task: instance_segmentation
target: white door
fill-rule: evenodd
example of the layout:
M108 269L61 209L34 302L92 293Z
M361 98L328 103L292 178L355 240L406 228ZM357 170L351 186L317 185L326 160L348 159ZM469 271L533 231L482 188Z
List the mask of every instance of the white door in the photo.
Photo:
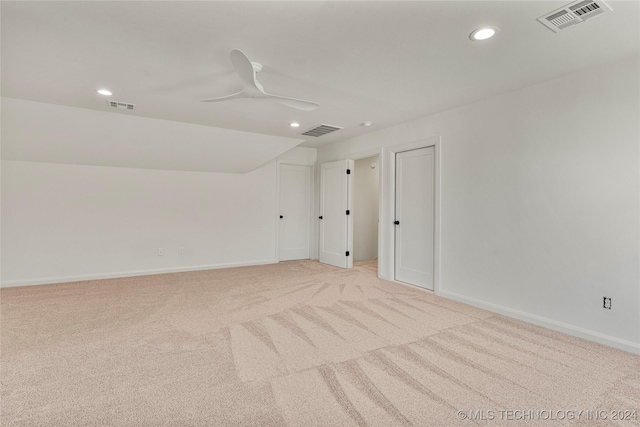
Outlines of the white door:
M279 261L302 259L309 259L311 204L311 167L302 165L281 164L279 171Z
M320 191L320 222L319 257L321 262L343 268L352 268L351 248L352 218L350 214L350 190L352 178L353 160L343 160L335 162L321 164Z
M396 153L395 247L395 279L404 282L429 289L433 289L434 271L434 147L429 147Z

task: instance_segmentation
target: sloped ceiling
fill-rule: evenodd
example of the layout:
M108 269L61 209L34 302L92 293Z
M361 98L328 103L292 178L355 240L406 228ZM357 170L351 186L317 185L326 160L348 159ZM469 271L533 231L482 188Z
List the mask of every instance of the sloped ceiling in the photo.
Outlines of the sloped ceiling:
M302 140L164 120L132 116L7 98L2 98L2 154L4 159L40 162L151 169L238 173L249 172L299 144Z
M1 2L2 93L4 97L54 104L122 116L131 116L248 132L282 138L301 138L300 133L319 124L337 125L345 129L315 139L303 137L303 146L319 147L597 65L640 54L640 1L608 1L614 11L557 34L536 22L538 17L568 3L568 1L270 1L210 2L170 1L131 2L91 1ZM240 99L222 103L199 103L200 99L221 96L238 91L242 87L229 61L229 52L236 47L265 67L258 77L268 92L315 101L321 107L308 113L266 101ZM94 91L101 87L111 88L113 100L137 104L133 112L110 109L104 99ZM471 30L487 25L500 27L499 36L482 43L469 41ZM120 161L139 155L123 144ZM242 146L242 153L262 149L257 138L250 147ZM297 130L288 126L292 120L302 124ZM364 121L373 121L372 127L359 126Z

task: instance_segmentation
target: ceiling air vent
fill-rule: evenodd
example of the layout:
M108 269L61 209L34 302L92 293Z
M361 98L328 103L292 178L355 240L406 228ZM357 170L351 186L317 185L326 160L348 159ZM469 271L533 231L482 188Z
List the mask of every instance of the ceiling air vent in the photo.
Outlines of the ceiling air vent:
M108 105L111 107L129 110L133 110L135 105L133 104L126 103L115 101L108 100Z
M539 18L537 20L553 31L558 32L572 26L586 21L591 18L612 10L603 0L580 0L571 3L560 9L558 9Z
M330 125L323 124L318 126L304 132L301 135L317 137L323 136L324 135L344 128Z

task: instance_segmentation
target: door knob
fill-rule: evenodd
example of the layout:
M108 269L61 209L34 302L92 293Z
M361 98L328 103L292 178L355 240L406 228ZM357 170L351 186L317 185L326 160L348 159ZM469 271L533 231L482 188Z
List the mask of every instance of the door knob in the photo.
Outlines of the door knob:
M280 215L279 218L282 219L283 219L283 215Z
M322 221L323 217L324 216L319 216L319 220L320 218Z
M400 222L396 220L395 222L394 220L394 224L396 225L399 225L400 223Z

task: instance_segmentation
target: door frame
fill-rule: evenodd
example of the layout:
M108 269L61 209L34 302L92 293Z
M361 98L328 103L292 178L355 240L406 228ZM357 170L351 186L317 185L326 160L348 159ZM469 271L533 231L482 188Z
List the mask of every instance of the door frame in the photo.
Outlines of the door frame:
M275 234L275 262L280 262L279 246L280 232L280 188L281 166L285 165L306 166L310 168L310 197L309 216L308 220L309 224L309 258L313 260L316 253L317 244L314 240L315 233L313 227L315 223L313 220L315 209L315 187L316 163L302 160L290 159L277 159L276 176L276 211L274 214L274 220L276 221Z
M383 148L388 160L385 186L387 188L385 204L386 209L381 218L381 228L380 232L384 233L386 252L385 250L386 277L379 277L395 282L395 228L393 221L395 216L396 182L396 153L423 148L434 147L434 273L434 287L433 291L436 295L440 294L441 228L440 224L441 212L441 181L440 177L441 165L441 136L434 136L429 138Z
M375 148L373 149L349 153L345 157L345 159L354 161L354 176L355 174L355 161L377 155L379 158L378 172L379 176L378 213L378 277L384 278L381 274L381 261L383 258L385 250L385 246L383 243L382 235L383 229L382 230L383 199L384 186L383 181L384 173L383 173L385 161L383 148ZM351 247L353 247L353 225L350 230L350 237ZM355 186L352 186L353 190L351 193L351 203L354 199L353 193L355 190Z

